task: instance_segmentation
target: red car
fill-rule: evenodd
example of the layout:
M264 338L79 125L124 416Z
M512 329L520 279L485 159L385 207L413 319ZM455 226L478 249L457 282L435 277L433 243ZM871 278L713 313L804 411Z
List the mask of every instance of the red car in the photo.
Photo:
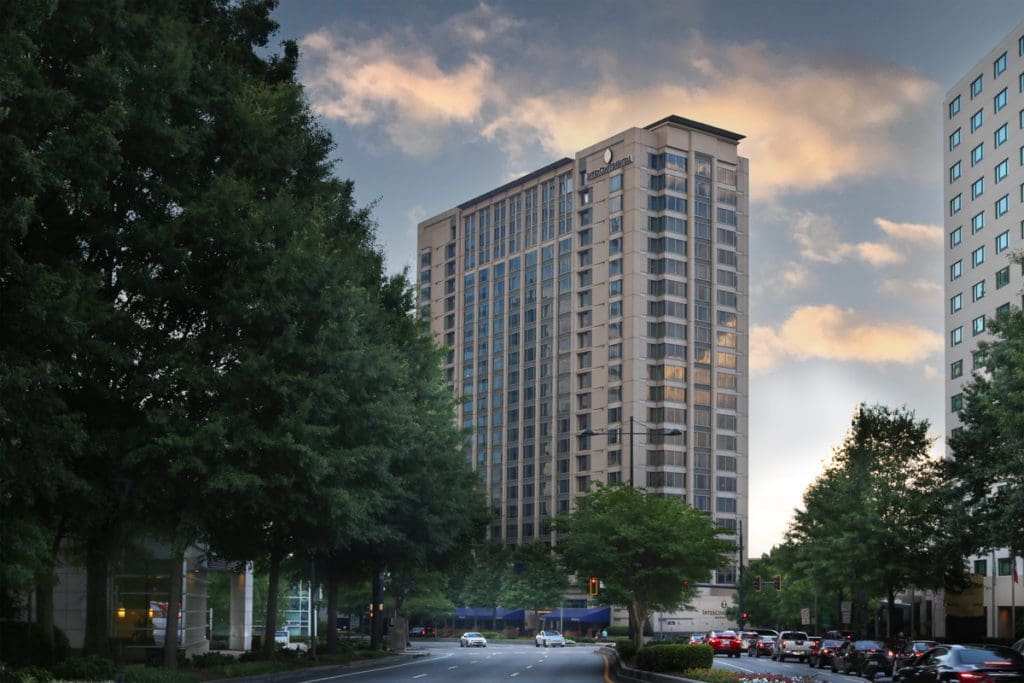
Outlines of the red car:
M741 640L735 631L729 630L725 631L709 631L704 642L713 648L715 654L725 654L732 657L739 657L741 653Z

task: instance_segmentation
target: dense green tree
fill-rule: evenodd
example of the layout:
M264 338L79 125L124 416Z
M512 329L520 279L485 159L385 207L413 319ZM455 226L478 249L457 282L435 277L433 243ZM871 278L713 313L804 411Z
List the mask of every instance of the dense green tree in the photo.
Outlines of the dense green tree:
M489 607L492 611L492 619L496 620L497 610L502 602L502 591L505 579L511 560L511 553L501 542L492 540L478 545L473 551L473 560L470 570L464 579L458 600L462 606L479 607Z
M850 431L823 475L805 492L804 509L798 512L789 536L796 546L794 561L817 586L841 600L840 585L848 586L857 604L859 617L854 620L860 631L866 631L868 600L875 597L885 598L888 605L888 624L893 625L896 593L910 586L937 587L955 583L962 567L962 556L950 555L950 547L937 532L942 520L944 492L929 453L931 442L927 420L917 420L912 410L860 405L852 421Z
M555 519L554 529L559 533L558 550L567 566L583 577L597 576L603 584L602 599L613 604L626 605L635 628L633 636L638 649L642 644L642 626L654 611L672 610L685 603L699 582L707 580L711 571L725 565L730 559L735 546L717 536L721 532L709 516L688 506L681 499L657 497L643 490L622 486L599 487L578 499L576 509L571 515Z
M533 541L517 546L514 550L502 581L500 600L503 605L529 608L535 610L546 608L551 609L560 603L568 587L567 573L548 544L541 541Z
M988 323L993 339L980 342L978 349L981 365L963 389L964 406L959 416L962 424L950 437L951 458L944 463L946 474L954 486L953 498L962 504L953 513L958 524L970 529L970 537L964 539L967 552L1005 547L1010 549L1013 558L1024 554L1024 450L1024 311L1015 307Z

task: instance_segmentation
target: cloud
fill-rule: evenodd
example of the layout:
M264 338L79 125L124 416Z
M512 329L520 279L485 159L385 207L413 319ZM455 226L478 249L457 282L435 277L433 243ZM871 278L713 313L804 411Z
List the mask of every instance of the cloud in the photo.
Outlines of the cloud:
M829 217L807 212L798 213L793 225L792 239L799 245L801 255L808 260L834 264L852 258L864 261L876 267L901 264L906 261L906 256L889 244L878 242L847 243L842 240L839 230L834 221Z
M916 73L887 65L836 62L823 64L816 56L780 55L763 45L714 44L694 34L681 38L676 53L658 53L664 69L650 72L645 82L615 71L616 60L604 59L604 48L592 49L587 63L604 65L594 77L557 82L522 69L501 51L509 44L489 39L495 35L526 33L530 28L483 3L471 12L454 16L443 25L450 43L470 50L464 57L443 59L410 31L360 43L319 31L303 38L303 79L316 112L352 126L380 126L392 143L406 154L426 156L438 151L440 133L489 139L502 147L511 166L522 165L524 151L539 149L552 156L564 156L624 128L646 124L673 113L748 135L739 148L751 161L751 194L766 199L781 192L804 191L875 174L881 169L910 172L917 165L910 146L895 131L907 120L929 115L939 86ZM546 57L570 63L579 46L546 45ZM886 264L888 255L867 249L862 257Z
M943 227L911 223L898 223L882 218L875 218L874 223L888 236L894 239L911 242L926 247L941 248L943 237Z
M760 326L752 327L750 336L751 370L754 374L771 371L784 358L802 361L817 359L871 363L915 363L944 348L942 336L932 330L911 324L880 320L832 305L799 307L780 327Z
M943 289L942 283L921 278L910 281L897 278L882 279L878 286L878 291L883 294L894 296L916 302L924 301L930 308L939 305Z
M471 125L479 118L493 74L493 67L489 58L483 55L473 55L455 69L445 70L431 53L396 50L385 38L362 43L338 40L322 31L306 36L300 44L313 66L307 72L305 80L315 111L324 117L342 120L353 126L383 125L392 143L411 156L429 156L439 149L438 132L449 124Z
M926 364L923 368L923 374L926 380L933 381L941 379L941 374L939 370L934 366Z

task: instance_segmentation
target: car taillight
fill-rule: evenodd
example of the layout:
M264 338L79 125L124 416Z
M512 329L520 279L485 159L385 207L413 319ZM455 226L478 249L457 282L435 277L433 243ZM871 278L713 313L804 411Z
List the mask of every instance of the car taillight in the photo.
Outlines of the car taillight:
M961 683L988 683L992 680L985 673L969 671L957 673L957 680Z

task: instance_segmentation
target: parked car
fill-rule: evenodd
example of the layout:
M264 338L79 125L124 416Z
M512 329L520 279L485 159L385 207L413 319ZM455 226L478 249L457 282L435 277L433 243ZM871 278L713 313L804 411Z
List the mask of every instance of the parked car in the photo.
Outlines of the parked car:
M714 654L725 654L732 657L739 657L741 653L741 640L735 631L729 630L724 631L708 631L705 638L705 642L712 647Z
M773 651L776 638L776 636L768 635L759 635L758 639L748 651L748 655L757 657L764 656L771 656Z
M797 657L799 661L804 662L807 656L810 645L810 641L806 632L800 631L782 631L776 640L771 658L775 661L784 661L787 656Z
M1024 655L1010 647L991 645L938 645L928 650L913 664L897 670L894 675L893 683L937 683L941 682L960 683L1021 683L1024 679Z
M841 647L846 640L830 638L826 637L821 639L808 653L808 662L812 668L824 668L831 665L833 655L837 649Z
M874 680L875 676L880 673L891 676L893 672L893 654L887 647L877 641L867 640L859 640L845 642L833 655L831 669L834 673L853 674L862 676L870 680Z
M460 639L460 647L486 647L487 643L486 638L481 634L477 632L465 632Z
M538 647L565 647L566 641L560 632L553 630L541 630L535 637L535 645Z
M897 669L912 665L919 658L928 650L938 644L936 641L928 640L913 640L906 644L903 649L895 653L894 669Z
M1023 638L1012 645L1012 649L1020 653L1024 654L1024 638Z

